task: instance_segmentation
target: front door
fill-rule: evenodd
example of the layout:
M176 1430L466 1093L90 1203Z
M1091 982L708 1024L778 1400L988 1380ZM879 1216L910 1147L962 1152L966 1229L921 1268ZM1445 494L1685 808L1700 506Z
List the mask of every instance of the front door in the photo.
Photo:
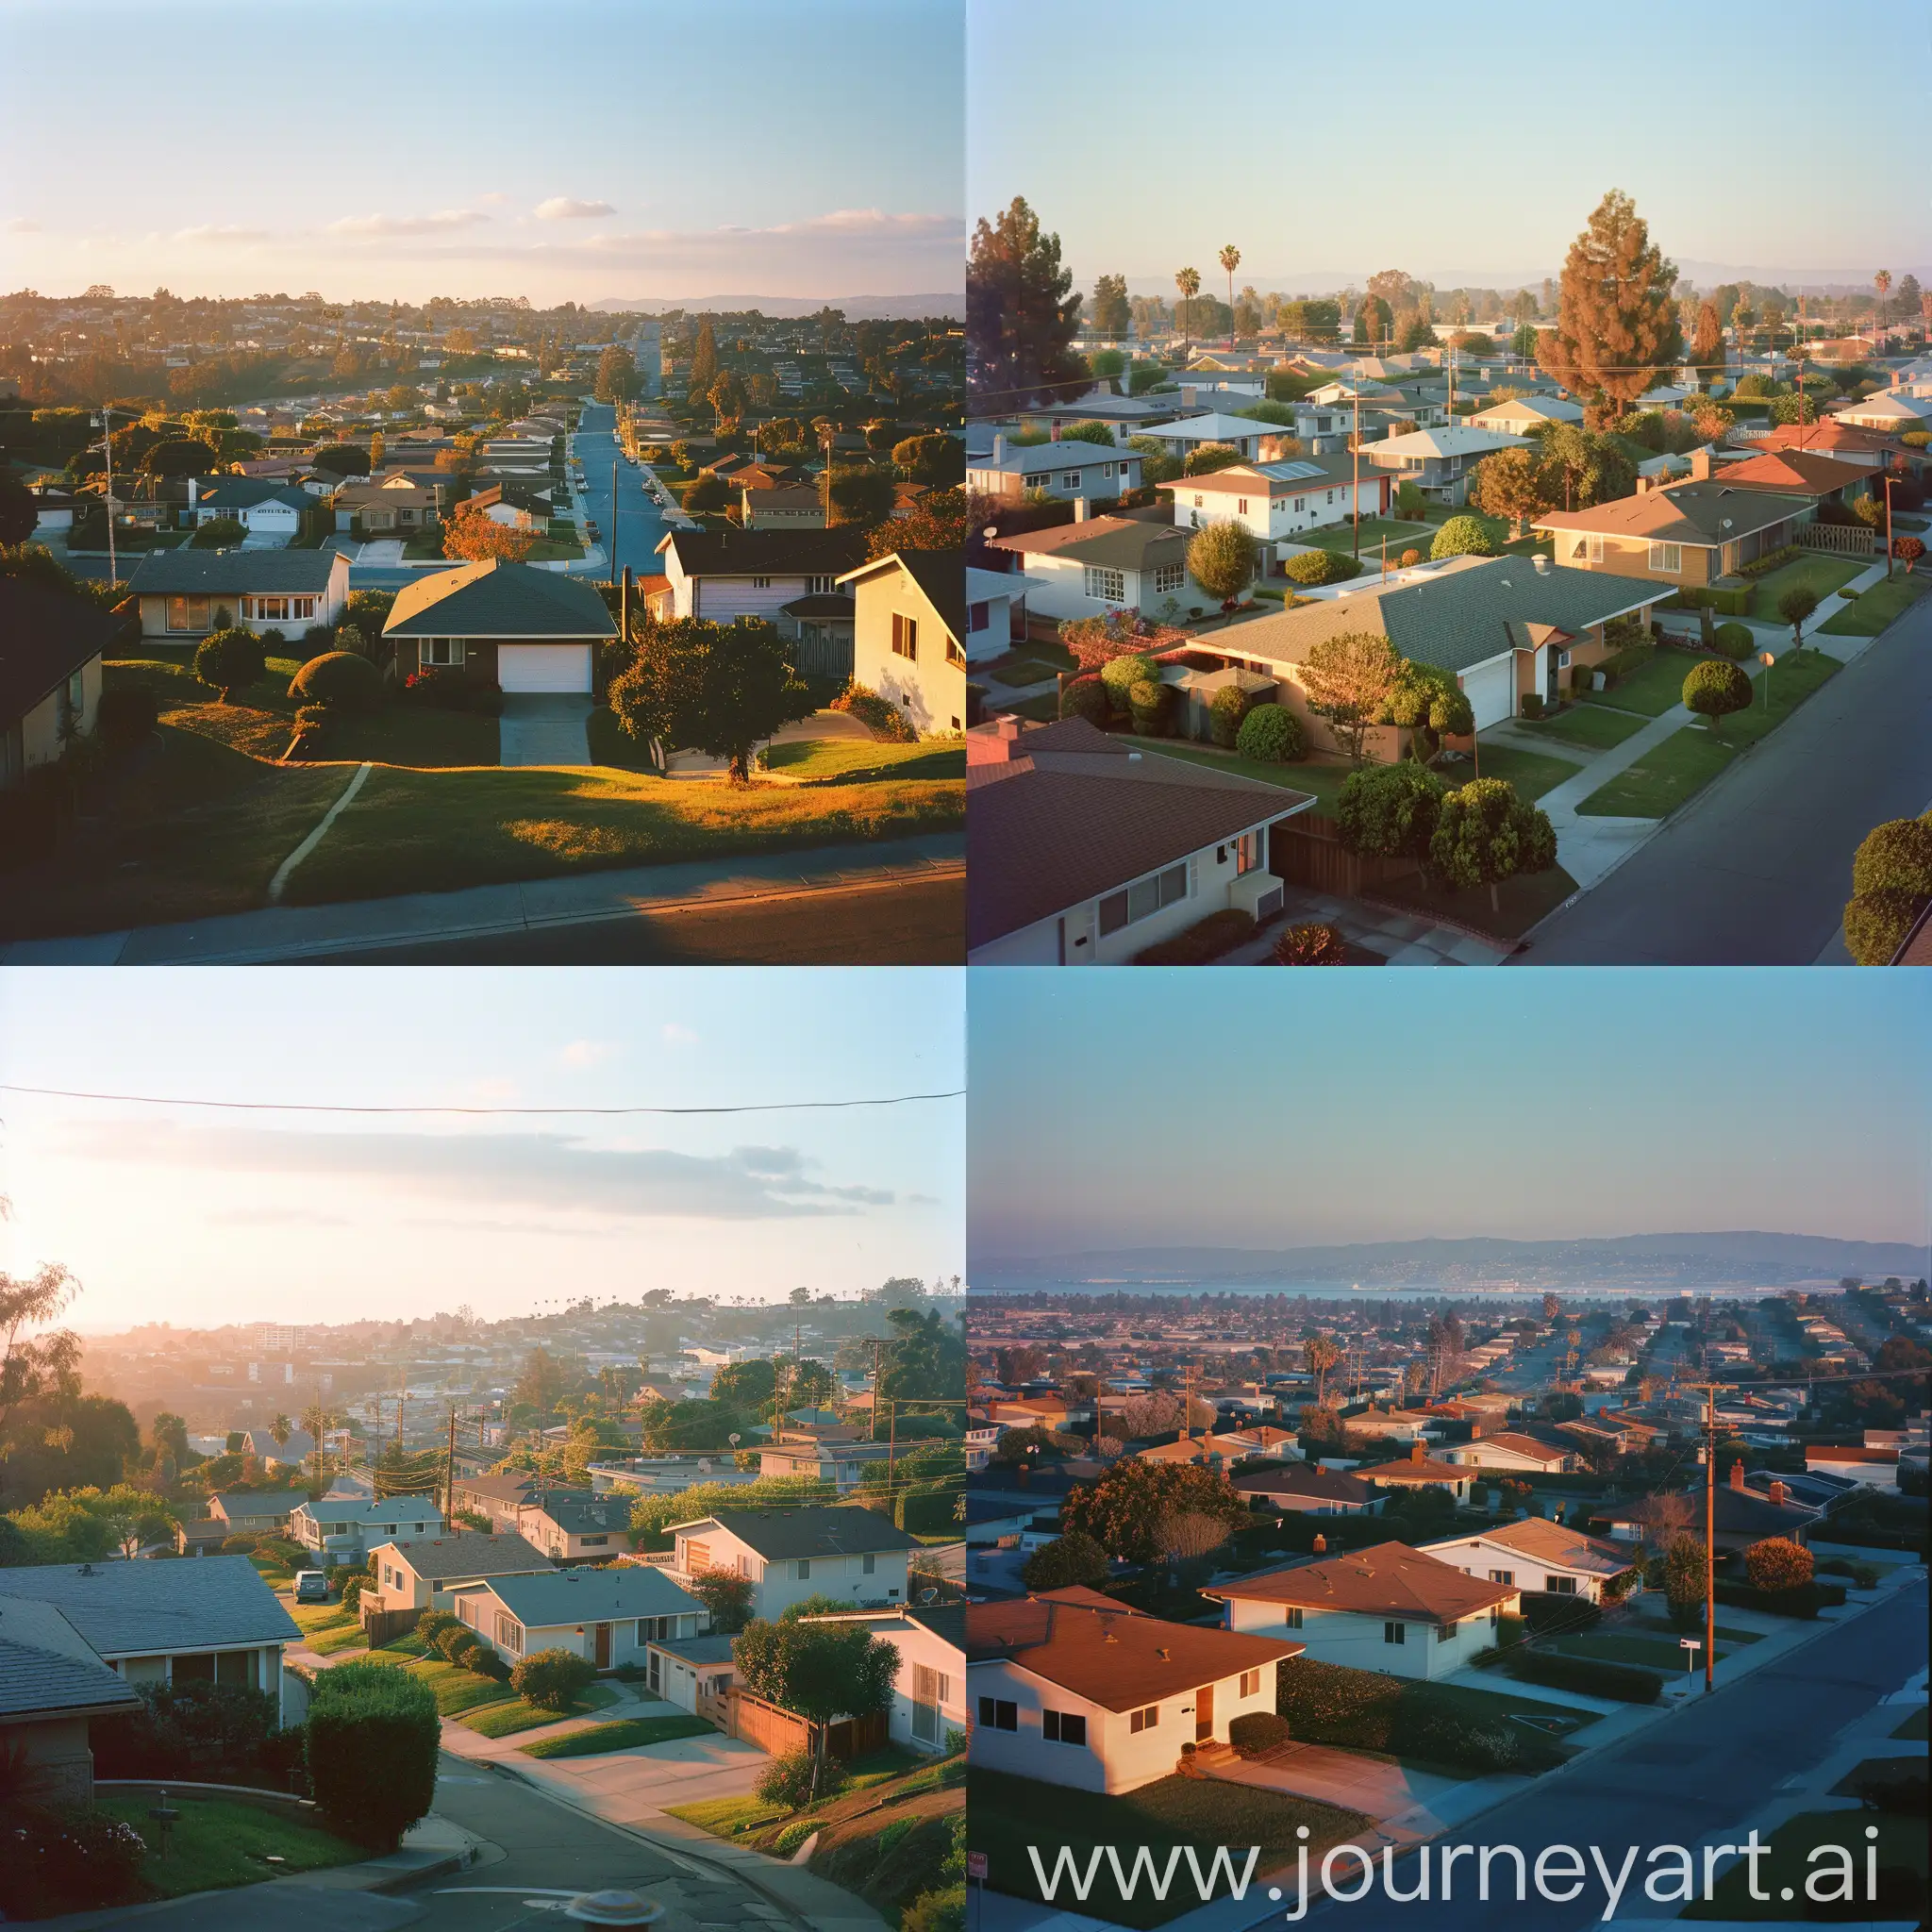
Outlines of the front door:
M1555 644L1545 646L1546 673L1545 700L1547 708L1554 708L1558 702L1559 692L1560 654Z
M612 1625L607 1622L594 1624L594 1666L601 1671L610 1668L612 1654Z
M1195 1737L1196 1743L1208 1741L1213 1737L1214 1724L1214 1686L1210 1684L1201 1687L1197 1693Z

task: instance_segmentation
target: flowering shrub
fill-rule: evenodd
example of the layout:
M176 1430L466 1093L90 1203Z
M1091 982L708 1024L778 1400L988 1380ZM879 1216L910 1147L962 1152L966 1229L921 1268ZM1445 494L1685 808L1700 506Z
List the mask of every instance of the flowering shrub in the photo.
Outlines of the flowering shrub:
M1172 626L1149 620L1133 611L1124 608L1108 611L1102 615L1061 624L1058 641L1074 656L1084 672L1096 672L1112 659L1126 656L1151 656L1187 642L1187 634Z
M855 716L870 729L875 738L889 741L916 742L917 731L891 702L854 680L833 701L829 708Z
M1340 931L1332 924L1309 923L1291 925L1285 929L1276 941L1274 954L1278 963L1291 966L1331 966L1346 964L1346 944Z

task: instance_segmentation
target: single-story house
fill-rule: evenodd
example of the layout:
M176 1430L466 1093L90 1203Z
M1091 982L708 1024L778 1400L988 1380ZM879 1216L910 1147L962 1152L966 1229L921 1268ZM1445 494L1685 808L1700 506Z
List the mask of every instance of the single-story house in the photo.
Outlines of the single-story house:
M791 1508L716 1510L708 1517L668 1525L674 1541L674 1560L664 1573L682 1583L715 1569L743 1577L752 1587L754 1615L774 1620L793 1604L820 1594L851 1600L855 1608L880 1607L907 1601L909 1556L922 1545L880 1512L858 1507L808 1506Z
M197 526L227 519L242 524L251 543L285 544L300 534L303 516L313 507L313 499L298 486L270 478L229 476L207 480L188 479L187 521Z
M1236 465L1221 471L1155 486L1158 491L1172 495L1175 526L1191 531L1223 520L1240 522L1264 545L1289 543L1305 531L1349 522L1358 506L1363 518L1388 514L1393 480L1385 473L1366 468L1357 482L1354 457L1294 458Z
M126 1714L141 1706L138 1690L102 1659L58 1607L24 1596L0 1597L0 1757L15 1758L25 1788L14 1795L30 1795L42 1804L86 1806L93 1795L89 1720Z
M441 1508L431 1496L395 1496L377 1502L348 1496L325 1496L318 1500L302 1502L289 1516L288 1530L294 1541L333 1563L361 1563L369 1547L402 1538L431 1538L443 1533L445 1526Z
M1466 1502L1473 1478L1469 1472L1452 1463L1430 1458L1422 1441L1414 1441L1407 1457L1391 1461L1361 1466L1354 1472L1359 1480L1374 1488L1399 1490L1432 1488L1447 1491L1458 1504Z
M543 1649L564 1649L605 1672L628 1663L648 1669L648 1648L653 1641L695 1638L708 1625L708 1612L666 1570L653 1565L628 1565L600 1569L581 1568L537 1574L502 1574L451 1587L446 1593L457 1618L512 1664Z
M1270 869L1270 829L1314 805L1308 794L1129 747L1077 717L1029 729L1010 715L968 732L968 959L972 964L1121 964L1216 911L1235 907L1265 919L1282 906L1282 884Z
M1552 424L1582 425L1586 410L1574 401L1558 396L1523 395L1491 404L1463 419L1464 425L1521 438L1527 438Z
M808 486L769 486L742 488L740 494L740 512L742 527L748 530L772 529L824 529L827 525L824 493Z
M1482 1576L1491 1583L1547 1593L1578 1595L1597 1604L1603 1601L1605 1586L1634 1567L1629 1548L1538 1517L1530 1517L1471 1536L1454 1537L1421 1545L1422 1551L1474 1576Z
M108 1560L75 1565L25 1566L0 1571L0 1637L17 1599L56 1610L101 1660L128 1683L159 1682L230 1685L266 1691L281 1711L283 1648L300 1638L299 1628L251 1562L243 1556L212 1556L194 1561Z
M1766 1538L1782 1537L1802 1543L1817 1529L1822 1507L1798 1503L1782 1481L1772 1479L1761 1495L1748 1488L1742 1462L1738 1460L1711 1496L1715 1549L1734 1553ZM1592 1511L1592 1523L1603 1523L1612 1541L1636 1542L1657 1537L1650 1520L1649 1498L1637 1498ZM1702 1483L1694 1483L1680 1492L1690 1507L1690 1520L1701 1525L1707 1496Z
M1500 450L1524 446L1525 437L1458 424L1413 431L1363 444L1361 454L1366 462L1391 473L1395 484L1411 483L1425 496L1445 504L1457 505L1466 502L1469 474L1483 458Z
M1234 449L1244 460L1257 459L1263 439L1281 434L1281 426L1256 418L1208 411L1149 427L1138 433L1159 442L1171 456L1184 459L1204 445L1224 445Z
M968 1753L974 1767L1112 1795L1175 1774L1186 1746L1225 1749L1230 1721L1239 1716L1276 1709L1276 1670L1302 1652L1300 1641L1175 1623L1142 1615L1097 1592L1075 1587L1006 1603L975 1605L967 1622L965 1675L974 1721Z
M1494 1641L1494 1627L1501 1616L1520 1614L1521 1591L1513 1585L1476 1580L1451 1564L1400 1542L1392 1541L1205 1586L1201 1594L1223 1603L1225 1626L1230 1631L1293 1638L1312 1659L1407 1677L1441 1678L1465 1667Z
M963 1606L907 1606L891 1611L828 1614L804 1620L843 1626L857 1624L892 1644L900 1658L887 1716L889 1740L915 1752L943 1753L949 1732L967 1732L965 1633L968 1615Z
M1053 433L1076 425L1096 422L1108 425L1118 443L1154 425L1171 420L1178 411L1175 405L1191 409L1193 403L1184 385L1179 394L1116 395L1104 387L1064 401L1023 406L1017 412L1017 421L1023 429Z
M494 1577L514 1574L552 1574L554 1566L546 1556L525 1538L514 1534L457 1534L373 1544L368 1557L377 1587L362 1598L381 1611L448 1608L450 1591Z
M593 693L598 688L598 646L616 639L617 627L597 590L591 583L525 563L491 558L451 570L426 572L398 592L382 635L394 650L398 678L431 669L456 668L508 693L542 692Z
M1567 1472L1576 1467L1575 1452L1514 1432L1505 1431L1490 1436L1479 1436L1441 1450L1442 1461L1460 1467L1488 1471L1554 1474Z
M1872 470L1813 450L1793 448L1765 451L1724 465L1715 474L1725 487L1758 490L1806 499L1815 504L1836 502L1849 507L1857 498L1872 494Z
M414 486L406 478L346 484L335 491L331 499L337 531L359 530L368 535L418 532L434 525L439 519L439 498L435 490Z
M0 790L20 784L29 769L58 761L70 740L92 731L102 687L104 652L131 628L127 621L81 597L17 577L0 578Z
M1072 439L1022 445L998 433L988 455L967 458L967 488L994 498L1019 500L1037 491L1058 498L1079 502L1112 501L1141 485L1141 457L1129 449Z
M1234 1490L1252 1504L1268 1506L1284 1512L1322 1515L1357 1515L1380 1512L1388 1499L1387 1493L1374 1490L1349 1472L1307 1464L1291 1464L1283 1469L1254 1474L1237 1473L1229 1479Z
M646 1665L647 1683L651 1693L693 1715L722 1716L722 1706L736 1677L732 1635L708 1633L690 1638L649 1640Z
M209 1498L210 1516L224 1524L225 1534L278 1534L287 1530L291 1513L308 1501L306 1490L289 1489L275 1491L236 1491L218 1492Z
M293 640L310 625L331 625L340 618L349 594L349 559L344 553L316 550L243 548L216 551L181 548L149 553L133 571L128 589L139 602L142 636L186 643L228 622L258 629L278 628Z
M839 584L849 589L855 605L852 679L895 706L921 738L944 737L965 728L967 618L962 564L957 552L906 550L868 561L840 576Z
M1906 398L1890 392L1881 391L1860 400L1847 403L1833 412L1836 421L1855 426L1894 435L1927 428L1932 406L1918 398Z
M1068 622L1124 608L1148 618L1208 612L1220 603L1190 575L1187 564L1188 530L1141 518L1103 516L989 540L989 546L1017 558L1027 608L1034 614Z
M839 579L864 561L865 534L851 525L829 529L672 529L658 544L665 585L647 598L647 607L657 619L695 618L724 625L750 616L782 625L782 612L797 599L835 594Z
M1026 636L1026 588L1023 576L1002 571L991 571L969 565L966 570L967 624L966 651L968 665L998 658Z

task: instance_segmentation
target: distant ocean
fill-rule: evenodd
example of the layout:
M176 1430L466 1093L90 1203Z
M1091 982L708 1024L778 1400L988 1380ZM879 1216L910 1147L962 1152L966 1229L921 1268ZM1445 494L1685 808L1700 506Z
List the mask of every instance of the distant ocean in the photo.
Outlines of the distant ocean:
M1547 1291L1574 1297L1638 1298L1705 1294L1741 1298L1787 1292L1799 1284L1688 1283L1674 1281L1611 1283L1407 1280L1400 1283L1266 1278L1174 1278L994 1280L989 1284L971 1283L968 1291L971 1297L1128 1293L1154 1298L1192 1294L1344 1300L1357 1295L1400 1298L1540 1299Z

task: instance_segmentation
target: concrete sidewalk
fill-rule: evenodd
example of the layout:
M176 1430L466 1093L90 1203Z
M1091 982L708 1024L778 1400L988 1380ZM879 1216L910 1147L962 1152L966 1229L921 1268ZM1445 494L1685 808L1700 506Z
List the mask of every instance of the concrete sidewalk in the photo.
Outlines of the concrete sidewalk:
M964 866L965 834L961 831L929 833L905 839L558 876L433 893L308 907L280 907L190 923L66 938L15 941L0 947L0 964L242 964L296 960L449 941L502 936L724 903L844 890L858 884L918 881L958 873Z

